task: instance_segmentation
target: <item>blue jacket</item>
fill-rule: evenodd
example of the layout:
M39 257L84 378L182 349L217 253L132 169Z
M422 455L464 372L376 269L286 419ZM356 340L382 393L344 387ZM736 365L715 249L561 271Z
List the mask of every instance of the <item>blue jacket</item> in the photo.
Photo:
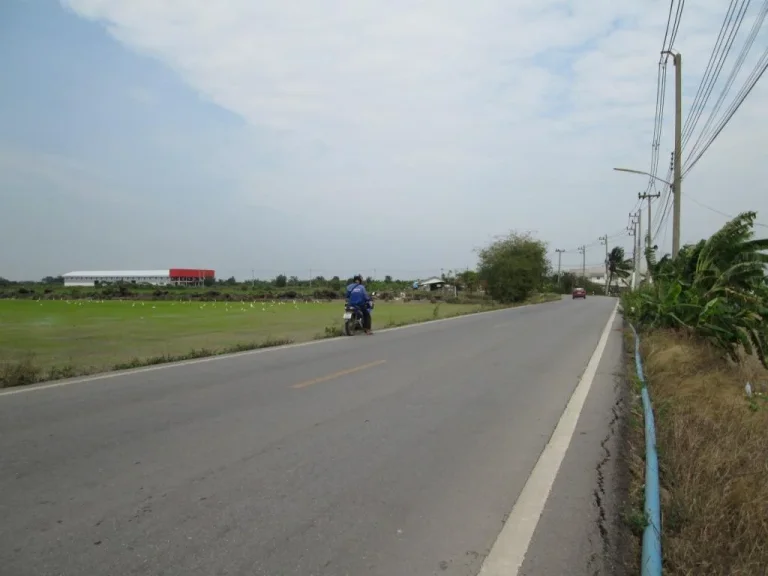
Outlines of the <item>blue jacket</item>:
M362 284L353 283L347 286L346 295L349 304L353 306L361 306L371 299L370 298L365 288Z

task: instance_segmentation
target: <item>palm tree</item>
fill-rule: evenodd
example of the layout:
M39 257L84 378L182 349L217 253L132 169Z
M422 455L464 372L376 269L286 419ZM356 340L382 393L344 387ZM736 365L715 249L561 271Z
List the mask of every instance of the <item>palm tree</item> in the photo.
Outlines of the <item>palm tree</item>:
M626 259L623 247L616 246L609 253L607 262L608 266L608 280L609 290L612 285L614 278L622 279L626 283L626 278L630 276L633 265L632 259Z

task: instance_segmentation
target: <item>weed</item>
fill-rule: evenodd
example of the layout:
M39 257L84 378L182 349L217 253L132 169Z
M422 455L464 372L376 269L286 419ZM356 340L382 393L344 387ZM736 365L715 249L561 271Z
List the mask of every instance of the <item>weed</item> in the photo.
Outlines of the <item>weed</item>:
M768 410L752 409L751 404L763 404L754 397L745 403L744 383L764 380L766 372L755 357L745 357L740 364L723 360L721 347L670 331L661 331L645 335L643 342L643 356L651 394L656 410L657 441L662 485L663 547L665 575L758 574L768 565L768 467L764 454L768 453Z
M20 386L34 383L38 381L41 374L41 369L35 363L35 357L31 354L26 354L23 358L16 362L4 362L0 367L0 387Z
M326 326L324 330L324 334L321 338L333 338L338 337L343 335L343 331L341 326L336 325L332 325L330 326Z

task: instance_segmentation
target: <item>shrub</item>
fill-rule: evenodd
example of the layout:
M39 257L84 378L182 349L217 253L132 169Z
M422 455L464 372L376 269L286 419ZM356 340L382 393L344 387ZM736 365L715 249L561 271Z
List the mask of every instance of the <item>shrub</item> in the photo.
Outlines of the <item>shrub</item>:
M707 340L723 351L734 361L738 361L743 351L750 355L754 353L767 368L768 335L765 320L768 315L768 290L766 274L768 239L757 240L753 238L754 211L738 215L708 239L682 248L675 259L666 256L657 262L655 251L650 249L645 252L652 282L646 283L638 290L624 296L624 311L628 318L647 328L671 328L688 331Z

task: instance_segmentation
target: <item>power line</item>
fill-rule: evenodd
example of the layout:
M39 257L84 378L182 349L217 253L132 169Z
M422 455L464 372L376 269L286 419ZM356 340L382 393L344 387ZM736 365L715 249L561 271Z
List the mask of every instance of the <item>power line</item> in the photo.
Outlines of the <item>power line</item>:
M736 217L734 216L707 205L700 201L695 198L686 195L687 198L691 200L695 203L704 208L713 212L721 215L731 220ZM768 228L768 224L764 224L759 222L754 222L754 225L766 228Z
M666 184L661 194L660 203L663 207L660 217L657 222L656 229L652 236L652 241L656 241L655 240L665 223L666 218L670 215L669 211L672 204L673 195L671 188L668 184ZM665 181L669 182L672 176L674 163L674 155L671 155L670 165L669 166Z
M685 0L681 0L678 2L678 6L673 27L673 31L670 39L669 46L670 51L674 45L679 28L684 7L685 3Z
M695 158L690 161L683 174L687 174L696 164L722 131L731 119L762 76L768 68L768 48L767 46L760 59L732 103L712 135Z
M673 46L679 29L684 4L684 0L677 0L677 10L675 11L676 0L670 0L670 4L665 32L661 48L657 75L656 98L656 104L654 118L654 126L652 140L652 153L649 174L657 177L660 151L660 145L664 122L663 122L665 106L667 69L669 53ZM649 193L655 184L654 178L650 178L645 192ZM673 11L675 14L673 20Z
M715 105L710 113L706 123L690 152L690 156L694 156L705 138L711 137L712 133L712 124L745 61L747 56L750 51L768 13L768 0L764 0L761 8L729 75Z
M592 248L601 245L601 241L602 240L598 239L588 244L583 244L571 249L561 251L564 254L570 254L581 253L580 251L583 246L586 249ZM625 228L623 228L607 235L609 240L615 239L624 236L626 231Z
M730 51L737 32L744 18L747 6L751 0L742 0L740 5L737 0L731 0L710 56L709 60L692 105L683 127L683 148L686 147L702 114L727 57Z

